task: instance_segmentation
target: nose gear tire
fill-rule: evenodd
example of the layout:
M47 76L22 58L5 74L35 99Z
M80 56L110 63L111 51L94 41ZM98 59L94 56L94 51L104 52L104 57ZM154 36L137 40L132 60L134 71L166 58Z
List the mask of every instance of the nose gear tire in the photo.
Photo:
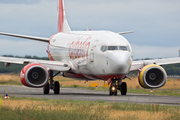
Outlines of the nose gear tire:
M127 86L126 82L122 82L121 87L121 95L126 95L127 93Z
M113 95L112 94L112 91L110 86L109 88L109 96Z
M44 94L49 94L50 87L49 86L49 82L44 88L43 86L43 90Z

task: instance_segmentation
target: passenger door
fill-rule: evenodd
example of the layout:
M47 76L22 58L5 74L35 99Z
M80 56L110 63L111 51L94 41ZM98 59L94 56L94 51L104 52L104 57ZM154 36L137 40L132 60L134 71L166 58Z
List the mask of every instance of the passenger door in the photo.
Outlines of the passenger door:
M93 63L94 61L94 49L95 49L98 42L98 40L96 40L93 44L92 49L91 47L90 58L90 62Z

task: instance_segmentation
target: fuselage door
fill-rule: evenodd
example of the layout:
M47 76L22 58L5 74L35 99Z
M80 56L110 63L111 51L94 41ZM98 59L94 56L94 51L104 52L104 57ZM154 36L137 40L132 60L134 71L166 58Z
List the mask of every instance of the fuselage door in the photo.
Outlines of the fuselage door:
M93 62L94 62L94 49L95 49L98 42L98 40L96 40L93 44L92 49L91 47L90 57L90 61Z

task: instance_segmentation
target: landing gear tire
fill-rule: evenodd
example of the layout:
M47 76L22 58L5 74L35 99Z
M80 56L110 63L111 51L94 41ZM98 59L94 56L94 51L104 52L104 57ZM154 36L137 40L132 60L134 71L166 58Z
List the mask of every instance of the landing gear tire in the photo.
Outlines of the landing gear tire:
M115 96L117 96L117 88L116 91L114 93Z
M126 95L127 93L127 84L124 82L122 82L121 87L121 95Z
M112 89L113 88L109 87L109 96L113 95L112 94Z
M44 94L49 94L50 89L49 84L48 82L47 84L44 88L43 86L43 90Z
M60 92L60 86L58 81L55 81L54 84L54 94L59 94Z

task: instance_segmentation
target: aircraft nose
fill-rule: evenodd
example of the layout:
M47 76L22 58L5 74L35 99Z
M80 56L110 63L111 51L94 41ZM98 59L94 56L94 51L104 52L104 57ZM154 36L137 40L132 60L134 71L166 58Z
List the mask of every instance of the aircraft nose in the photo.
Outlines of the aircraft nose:
M130 64L131 64L130 55L126 52L115 52L111 54L109 58L110 68L111 66L112 71L118 73L127 74L129 72Z

